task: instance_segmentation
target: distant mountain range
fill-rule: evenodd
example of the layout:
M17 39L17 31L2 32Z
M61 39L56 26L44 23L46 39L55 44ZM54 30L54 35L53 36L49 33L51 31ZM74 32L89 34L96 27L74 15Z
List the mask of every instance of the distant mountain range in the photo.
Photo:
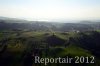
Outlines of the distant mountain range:
M15 18L3 17L0 16L0 21L3 20L1 21L5 21L9 23L27 23L28 21L27 20Z
M15 23L15 22L19 23L23 23L32 22L30 23L35 22L52 22L50 21L28 21L27 19L15 18L6 17L0 16L0 20L7 20ZM85 23L83 24L91 23L95 23L93 22L97 23L95 22L100 22L100 20L68 20L64 21L57 21L60 23ZM56 23L58 22L56 21L51 21Z
M79 23L79 21L76 23L61 23L53 22L39 21L31 21L20 19L14 18L0 17L0 30L28 30L43 31L64 31L62 32L71 31L84 31L99 30L100 28L100 22L98 21L80 21Z

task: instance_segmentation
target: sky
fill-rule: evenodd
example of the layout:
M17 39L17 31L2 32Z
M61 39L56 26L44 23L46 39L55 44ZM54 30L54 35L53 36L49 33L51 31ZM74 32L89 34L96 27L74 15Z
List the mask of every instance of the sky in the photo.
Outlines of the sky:
M21 18L30 20L45 21L59 21L74 20L91 20L100 19L100 0L0 0L0 16L8 17L17 18Z

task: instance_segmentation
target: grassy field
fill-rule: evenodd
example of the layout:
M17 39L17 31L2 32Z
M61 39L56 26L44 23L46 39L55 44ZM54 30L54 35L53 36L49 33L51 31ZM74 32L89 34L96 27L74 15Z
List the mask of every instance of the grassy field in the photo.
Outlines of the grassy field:
M76 64L75 63L69 64L48 64L48 66L67 66L65 65L70 66L98 66L100 65L99 61L100 63L99 51L100 53L100 46L98 42L99 42L99 32L82 32L78 33L72 32L64 32L66 33L58 32L53 33L49 32L42 32L26 31L19 31L13 32L15 31L12 31L8 32L0 32L0 66L44 66L44 64L35 64L33 58L36 54L37 55L41 57L45 57L43 58L47 57L49 58L62 57L62 58L67 56L71 57L80 56L78 57L82 56L86 57L87 55L88 57L93 56L95 57L95 61L97 61L93 64L89 64L91 63L87 64L83 63L82 65L82 63ZM98 38L98 39L96 38L97 36ZM90 41L93 40L95 41ZM89 45L91 46L88 46Z

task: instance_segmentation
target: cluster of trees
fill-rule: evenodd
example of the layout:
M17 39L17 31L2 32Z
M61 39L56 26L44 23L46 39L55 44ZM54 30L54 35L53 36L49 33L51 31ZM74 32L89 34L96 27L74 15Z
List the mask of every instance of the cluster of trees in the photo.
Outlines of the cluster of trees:
M91 32L82 33L78 34L81 36L77 37L76 37L72 40L81 47L86 49L90 51L96 56L100 57L100 46L99 42L100 38L100 32L95 31L91 31Z

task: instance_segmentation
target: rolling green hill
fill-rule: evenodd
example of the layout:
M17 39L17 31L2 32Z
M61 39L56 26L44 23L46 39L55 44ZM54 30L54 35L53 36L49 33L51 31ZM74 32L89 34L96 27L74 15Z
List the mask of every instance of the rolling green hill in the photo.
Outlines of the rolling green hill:
M100 36L100 32L98 31L81 32L66 32L68 33L64 32L65 33L59 32L46 32L38 31L40 32L28 31L15 31L10 32L6 32L6 35L5 32L1 32L0 35L0 66L33 66L31 65L36 66L36 65L39 66L44 66L44 64L34 64L34 60L33 59L35 55L37 55L41 57L46 57L50 58L61 57L63 58L67 56L72 57L79 56L79 57L83 56L85 57L89 56L87 57L94 56L95 58L95 63L91 64L91 63L88 64L84 63L74 64L76 63L68 64L48 64L48 66L58 66L60 65L67 66L65 65L70 66L96 66L100 65L100 56L99 58L100 50L100 46L99 42Z

